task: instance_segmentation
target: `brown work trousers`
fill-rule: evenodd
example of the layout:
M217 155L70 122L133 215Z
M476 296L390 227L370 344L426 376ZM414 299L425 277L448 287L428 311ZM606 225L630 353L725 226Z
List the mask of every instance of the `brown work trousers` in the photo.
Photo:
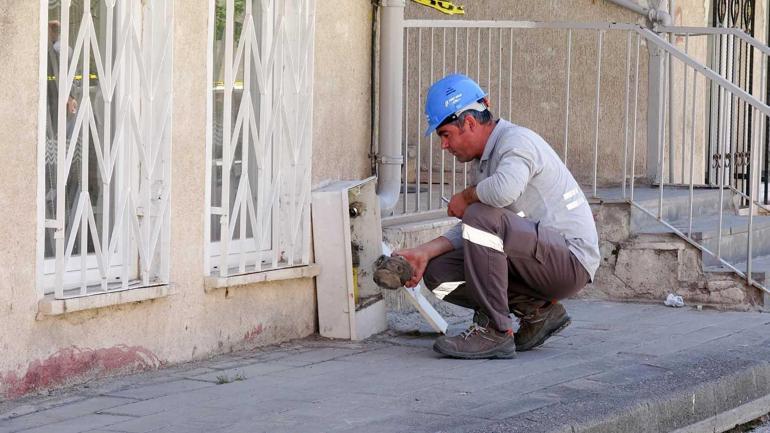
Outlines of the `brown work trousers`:
M428 264L423 277L426 286L432 291L445 282L466 281L443 299L448 302L481 311L490 318L492 326L501 331L512 329L511 312L519 316L528 314L552 301L563 299L575 294L590 281L590 276L568 247L565 238L559 233L515 214L509 210L475 203L467 208L463 217L463 248L454 250L434 258Z

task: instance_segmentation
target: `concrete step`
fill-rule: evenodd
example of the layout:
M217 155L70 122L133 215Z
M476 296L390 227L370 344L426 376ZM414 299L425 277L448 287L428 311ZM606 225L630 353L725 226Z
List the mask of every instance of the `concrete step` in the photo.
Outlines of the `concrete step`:
M767 255L753 256L752 263L752 278L756 281L763 284L769 280L770 276L770 254ZM704 266L704 270L708 272L732 272L732 270L727 267L720 264L715 265ZM745 274L747 271L747 264L746 260L733 262L728 260L728 263ZM707 255L708 254L704 254L704 262Z
M693 189L692 200L692 216L719 215L720 208L727 213L734 214L736 209L734 202L734 194L726 189L720 199L720 190L709 188ZM690 213L690 193L689 188L679 187L664 187L663 195L662 218L667 221L688 220ZM657 216L660 211L660 189L649 187L635 190L634 201L640 206ZM632 225L637 222L643 222L645 218L635 222L637 215L632 213ZM636 210L639 216L648 217L645 213Z
M748 233L749 217L732 214L723 215L721 223L721 242L719 233L720 219L718 215L700 215L693 218L691 237L702 244L706 248L730 262L746 261L748 246ZM754 216L752 231L752 255L757 256L770 255L770 216ZM641 216L636 217L637 225L632 227L632 232L636 234L655 234L672 233L671 229L650 216L645 216L644 220ZM679 219L666 221L678 230L686 234L690 233L690 219ZM704 263L708 266L718 264L718 260L704 254Z

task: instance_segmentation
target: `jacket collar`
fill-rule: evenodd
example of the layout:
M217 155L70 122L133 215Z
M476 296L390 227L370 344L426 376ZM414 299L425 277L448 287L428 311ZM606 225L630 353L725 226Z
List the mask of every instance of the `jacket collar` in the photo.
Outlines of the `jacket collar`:
M485 161L489 159L495 147L503 132L503 131L513 124L503 119L498 119L497 123L485 145L484 151L479 161Z

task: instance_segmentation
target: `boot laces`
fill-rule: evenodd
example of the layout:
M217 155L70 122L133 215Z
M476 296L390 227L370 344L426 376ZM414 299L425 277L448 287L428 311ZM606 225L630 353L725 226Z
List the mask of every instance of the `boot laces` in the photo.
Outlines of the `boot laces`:
M467 339L473 335L477 333L484 334L488 333L488 330L484 327L481 326L476 323L472 323L469 327L469 328L462 332L461 332L460 336L464 339Z

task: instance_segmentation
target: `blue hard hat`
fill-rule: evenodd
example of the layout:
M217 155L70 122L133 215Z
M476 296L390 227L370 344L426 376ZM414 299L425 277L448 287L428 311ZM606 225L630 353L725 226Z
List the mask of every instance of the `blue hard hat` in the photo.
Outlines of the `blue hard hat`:
M456 116L471 108L481 112L487 108L482 104L476 103L487 95L478 84L470 78L462 74L450 74L433 84L427 92L425 110L428 126L425 132L426 137L430 134L451 116Z

